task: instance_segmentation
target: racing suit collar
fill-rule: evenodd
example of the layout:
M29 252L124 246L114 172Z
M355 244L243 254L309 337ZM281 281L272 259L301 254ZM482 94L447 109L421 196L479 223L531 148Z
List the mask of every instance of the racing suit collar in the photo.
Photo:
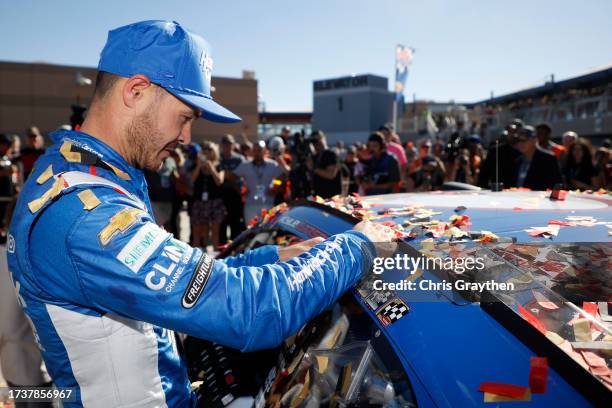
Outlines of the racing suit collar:
M99 156L105 161L111 164L129 175L130 181L123 183L130 190L146 203L149 203L148 194L148 190L143 171L132 166L116 151L111 147L99 139L81 131L65 130L59 130L49 134L49 138L56 144L61 143L64 139L68 139L81 145Z

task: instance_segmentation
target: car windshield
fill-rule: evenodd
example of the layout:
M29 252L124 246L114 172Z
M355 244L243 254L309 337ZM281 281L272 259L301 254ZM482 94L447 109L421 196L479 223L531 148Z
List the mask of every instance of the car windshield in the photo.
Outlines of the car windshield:
M486 268L466 270L461 273L451 270L439 270L435 273L447 280L461 279L470 282L485 282L493 280L513 284L514 290L491 290L479 291L469 289L458 291L463 299L483 304L503 305L532 326L545 338L608 387L612 389L612 371L611 367L612 345L612 280L609 275L612 268L612 247L608 243L552 244L522 244L512 243L490 244L471 244L463 243L451 244L447 243L421 245L419 251L429 257L450 257L454 258L479 257L484 259ZM516 334L519 330L515 327L507 327ZM502 323L507 324L511 321L502 319Z

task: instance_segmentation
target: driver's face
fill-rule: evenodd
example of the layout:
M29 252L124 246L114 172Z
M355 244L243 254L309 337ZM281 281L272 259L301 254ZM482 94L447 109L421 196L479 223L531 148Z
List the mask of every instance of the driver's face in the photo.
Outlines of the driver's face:
M127 129L128 139L128 147L131 164L138 168L142 168L157 171L163 162L174 150L180 144L185 144L191 142L191 128L194 120L198 117L200 112L192 108L164 90L151 90L158 93L152 100L145 111L134 118Z

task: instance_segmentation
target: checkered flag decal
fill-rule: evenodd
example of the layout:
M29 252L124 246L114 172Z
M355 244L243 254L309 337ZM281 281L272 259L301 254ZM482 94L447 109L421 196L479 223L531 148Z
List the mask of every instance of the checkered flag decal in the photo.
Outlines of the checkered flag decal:
M406 314L408 313L408 306L402 303L393 301L388 304L388 305L384 307L381 314L386 317L391 321L389 322L394 322L398 320Z

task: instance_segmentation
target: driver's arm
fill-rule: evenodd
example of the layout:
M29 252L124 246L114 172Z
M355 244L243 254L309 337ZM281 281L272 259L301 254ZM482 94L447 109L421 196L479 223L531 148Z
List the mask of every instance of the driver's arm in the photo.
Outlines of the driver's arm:
M244 350L269 348L277 345L326 308L358 280L374 255L374 247L362 233L352 232L336 235L289 261L257 266L231 266L246 263L251 255L247 254L239 261L213 260L201 251L177 240L155 224L147 213L136 211L127 199L101 195L103 189L95 189L103 204L90 211L85 211L75 220L63 220L63 208L80 204L73 193L62 197L63 205L52 205L43 213L32 234L31 240L34 268L46 275L47 289L55 297L96 309L103 313L115 314L147 322ZM129 209L134 219L131 226L106 237L105 244L101 243L100 234L112 232L113 218L123 210L126 215ZM51 246L66 256L45 256Z

